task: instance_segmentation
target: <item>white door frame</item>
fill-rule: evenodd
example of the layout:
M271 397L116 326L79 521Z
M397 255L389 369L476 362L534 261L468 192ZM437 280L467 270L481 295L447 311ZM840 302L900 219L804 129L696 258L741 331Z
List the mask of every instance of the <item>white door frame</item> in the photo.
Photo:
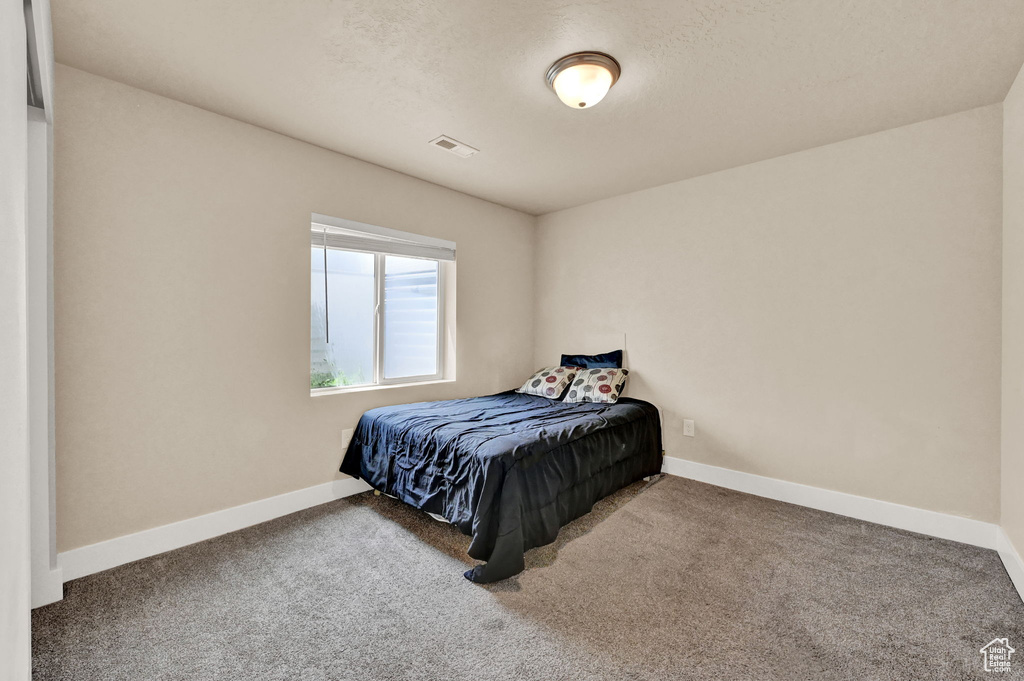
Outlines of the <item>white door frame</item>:
M53 82L54 70L49 0L32 0L31 26L34 40L28 41L36 50L43 108L28 107L28 146L26 219L26 299L29 428L32 608L60 600L63 596L63 582L56 545L53 336L53 278L52 274Z

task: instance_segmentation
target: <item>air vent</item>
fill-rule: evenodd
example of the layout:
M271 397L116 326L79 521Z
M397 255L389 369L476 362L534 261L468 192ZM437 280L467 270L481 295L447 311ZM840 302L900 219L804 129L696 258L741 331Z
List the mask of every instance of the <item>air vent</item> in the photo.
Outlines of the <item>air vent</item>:
M447 136L443 135L430 141L430 144L463 158L467 158L479 152L479 150Z

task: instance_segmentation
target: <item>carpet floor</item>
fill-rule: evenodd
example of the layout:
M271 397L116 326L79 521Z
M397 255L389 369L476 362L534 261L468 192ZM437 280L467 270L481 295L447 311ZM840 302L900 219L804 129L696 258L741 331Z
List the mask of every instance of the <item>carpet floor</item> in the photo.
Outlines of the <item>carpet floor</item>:
M1024 679L1024 609L995 552L862 522L678 478L664 477L620 491L564 529L554 544L528 552L526 572L498 584L482 586L465 581L467 536L389 498L362 494L69 583L64 600L33 612L34 679L46 680L407 680L768 680ZM1010 673L986 674L979 649L995 637L1006 637L1021 651Z

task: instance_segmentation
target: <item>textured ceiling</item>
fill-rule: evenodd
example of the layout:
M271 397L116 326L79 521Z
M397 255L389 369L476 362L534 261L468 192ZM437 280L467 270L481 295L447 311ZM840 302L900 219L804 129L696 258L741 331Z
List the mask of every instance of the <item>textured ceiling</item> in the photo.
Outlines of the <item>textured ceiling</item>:
M571 2L455 0L51 0L57 61L530 213L543 213L1003 100L1024 58L1024 0L664 0ZM622 77L600 106L579 112L565 107L544 84L545 70L560 55L586 49L609 52L622 64ZM482 150L465 160L426 144L443 133Z

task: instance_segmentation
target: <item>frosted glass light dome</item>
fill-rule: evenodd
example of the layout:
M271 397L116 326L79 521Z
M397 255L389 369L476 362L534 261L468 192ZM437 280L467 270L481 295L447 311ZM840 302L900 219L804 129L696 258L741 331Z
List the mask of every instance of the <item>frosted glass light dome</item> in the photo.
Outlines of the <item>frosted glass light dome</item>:
M582 52L566 56L554 63L549 69L547 75L547 82L562 102L573 109L590 108L602 100L621 74L619 64L609 55L593 52Z

